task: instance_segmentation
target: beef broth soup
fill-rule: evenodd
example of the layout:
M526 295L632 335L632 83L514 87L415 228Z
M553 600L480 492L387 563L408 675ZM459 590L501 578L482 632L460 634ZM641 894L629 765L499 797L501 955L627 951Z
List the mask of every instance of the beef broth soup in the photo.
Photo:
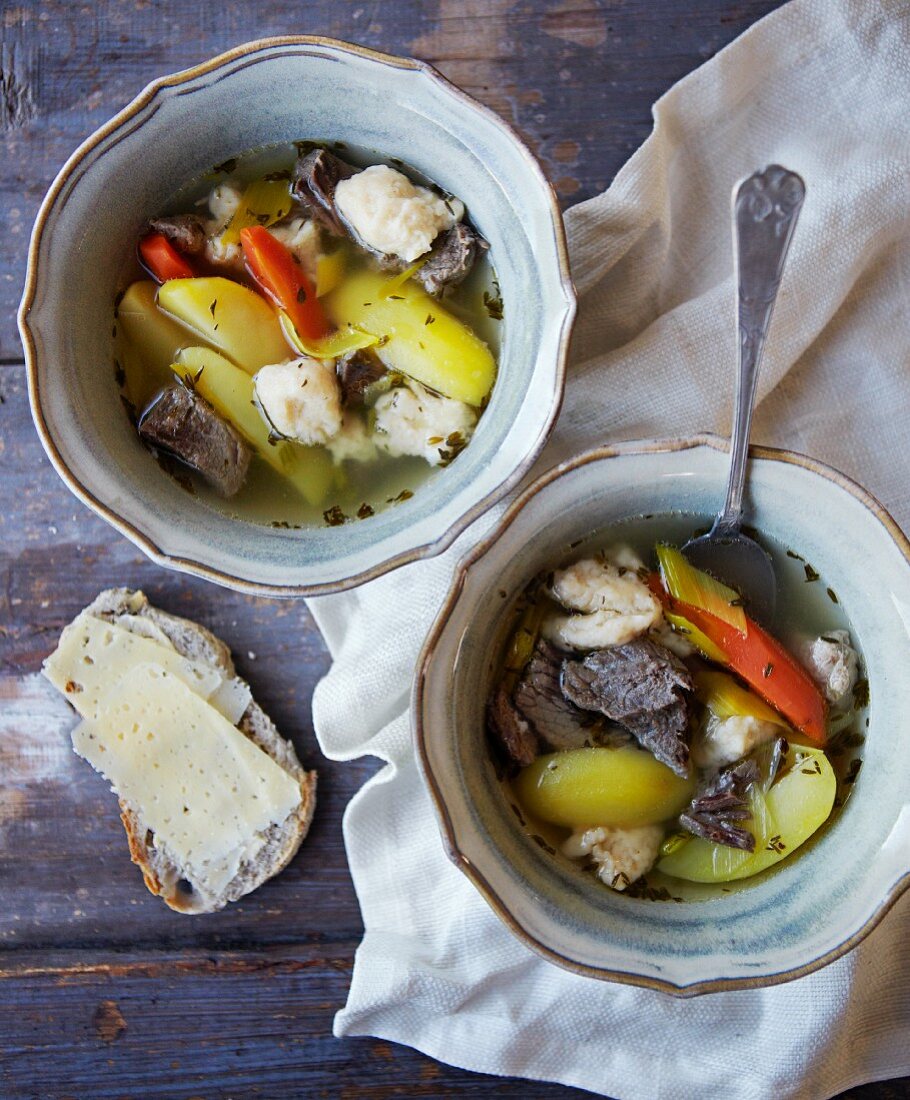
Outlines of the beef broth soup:
M769 546L778 580L780 612L775 622L761 626L750 618L738 594L690 565L678 550L699 524L694 516L645 517L616 526L609 537L576 548L569 562L531 582L519 601L487 707L488 732L507 795L522 825L545 852L589 868L607 888L652 900L703 899L778 866L819 833L848 795L860 769L869 694L862 659L837 595L795 549Z
M291 527L362 520L409 497L468 446L495 382L502 309L487 244L470 225L462 203L396 162L387 165L361 151L301 143L253 152L215 168L209 178L181 190L166 214L151 220L138 243L138 258L150 276L131 281L118 300L115 320L116 374L126 405L141 437L168 472L206 504L248 521Z

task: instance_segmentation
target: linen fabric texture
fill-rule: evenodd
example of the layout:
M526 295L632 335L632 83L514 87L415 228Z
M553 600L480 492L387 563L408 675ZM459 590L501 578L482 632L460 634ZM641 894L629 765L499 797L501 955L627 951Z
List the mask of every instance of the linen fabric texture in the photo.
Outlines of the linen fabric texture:
M796 0L758 23L657 101L652 134L604 193L569 210L566 218L579 306L563 412L533 475L585 449L616 440L729 431L735 363L730 198L733 182L774 161L800 172L808 185L759 378L753 440L805 452L844 471L871 490L905 528L910 524L910 480L906 444L910 410L910 146L910 8L901 3ZM378 1035L468 1070L560 1082L625 1100L681 1100L712 1095L734 1100L829 1097L858 1083L910 1073L910 895L853 952L812 975L769 989L711 994L691 1000L573 975L545 962L512 935L444 854L431 802L419 776L409 730L409 692L418 651L448 588L454 565L502 513L500 505L435 560L410 565L354 591L309 602L334 660L313 701L319 745L331 759L377 756L387 763L353 798L344 817L345 843L365 925L347 1004L335 1018L335 1035Z

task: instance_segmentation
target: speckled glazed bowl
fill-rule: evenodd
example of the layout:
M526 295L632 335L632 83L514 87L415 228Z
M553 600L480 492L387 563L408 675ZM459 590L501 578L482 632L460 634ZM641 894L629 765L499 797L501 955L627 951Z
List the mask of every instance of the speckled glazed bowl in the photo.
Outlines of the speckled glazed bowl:
M445 848L501 918L525 942L553 962L583 974L686 995L781 982L812 971L847 951L872 929L910 882L910 773L904 764L910 739L910 545L880 504L847 478L808 458L780 451L752 450L750 523L807 556L838 595L865 656L871 699L863 766L842 811L800 854L735 892L677 904L634 899L614 893L565 857L547 855L522 831L498 783L485 746L483 710L499 642L515 598L535 573L568 557L571 543L632 517L673 511L710 515L722 499L728 459L718 439L703 437L691 440L623 445L594 451L554 469L532 485L510 509L492 534L460 563L450 594L421 654L413 700L413 716L420 762L439 815Z
M33 415L46 451L70 490L157 561L245 591L277 595L315 594L350 587L408 561L442 551L467 524L518 481L541 449L561 403L567 342L574 308L562 223L551 189L529 151L504 123L424 64L325 39L294 37L253 42L188 71L157 80L75 152L53 184L36 221L20 315ZM464 199L480 231L491 243L505 307L504 339L498 384L475 437L463 455L411 499L366 521L330 528L288 532L239 522L200 505L158 470L124 415L113 378L112 307L142 224L170 198L176 187L235 154L262 145L316 136L375 149L383 156L400 157Z

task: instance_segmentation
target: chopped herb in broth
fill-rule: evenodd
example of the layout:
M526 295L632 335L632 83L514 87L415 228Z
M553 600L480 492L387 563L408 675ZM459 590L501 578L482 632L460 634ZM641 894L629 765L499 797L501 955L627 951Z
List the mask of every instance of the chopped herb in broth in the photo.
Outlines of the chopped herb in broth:
M609 888L634 898L656 901L703 900L747 885L753 878L795 858L824 831L859 779L869 699L862 658L841 604L819 580L821 575L796 551L764 542L776 567L781 611L774 622L757 625L740 595L690 565L677 549L699 525L700 516L649 516L615 526L608 541L597 536L571 543L565 561L535 577L516 603L510 629L494 671L487 720L492 760L523 829L549 856L575 860Z
M337 143L301 141L227 159L178 193L166 212L150 221L138 243L138 263L115 303L115 378L130 418L149 447L168 456L165 470L191 484L199 501L235 517L286 531L364 520L409 498L469 447L495 381L502 309L490 311L487 301L499 294L486 243L476 232L461 201L404 166Z

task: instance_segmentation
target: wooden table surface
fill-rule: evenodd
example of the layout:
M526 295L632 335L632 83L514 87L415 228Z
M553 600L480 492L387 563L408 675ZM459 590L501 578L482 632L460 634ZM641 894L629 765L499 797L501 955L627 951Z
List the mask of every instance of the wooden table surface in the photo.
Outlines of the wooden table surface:
M333 1039L332 1015L344 1002L362 926L340 836L344 805L375 768L370 760L336 765L320 757L310 717L310 696L329 659L303 604L242 597L158 568L69 495L44 456L31 423L15 318L31 225L43 192L72 149L158 75L178 70L257 36L298 32L325 34L425 59L516 126L540 159L565 207L602 190L651 129L650 106L663 91L774 7L774 0L561 0L555 4L532 0L264 0L246 4L158 0L16 3L0 0L0 472L0 989L0 1097L200 1097L583 1096L579 1090L471 1074L382 1041ZM306 762L320 769L319 807L310 838L287 871L246 900L207 918L188 919L171 912L146 892L127 857L123 832L107 787L69 748L71 713L37 674L63 626L103 587L113 583L143 588L157 605L204 622L232 646L242 673ZM908 1096L910 1080L853 1090L856 1099Z

